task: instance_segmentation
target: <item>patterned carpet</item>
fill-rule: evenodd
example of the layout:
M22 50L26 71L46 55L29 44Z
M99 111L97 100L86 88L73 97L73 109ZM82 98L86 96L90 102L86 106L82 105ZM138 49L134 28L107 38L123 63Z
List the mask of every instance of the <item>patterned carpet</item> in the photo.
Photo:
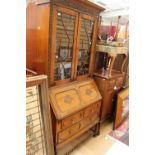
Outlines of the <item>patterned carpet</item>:
M124 122L123 122L121 126L120 126L116 129L112 131L108 134L109 136L122 142L127 145L129 145L129 119L128 116Z

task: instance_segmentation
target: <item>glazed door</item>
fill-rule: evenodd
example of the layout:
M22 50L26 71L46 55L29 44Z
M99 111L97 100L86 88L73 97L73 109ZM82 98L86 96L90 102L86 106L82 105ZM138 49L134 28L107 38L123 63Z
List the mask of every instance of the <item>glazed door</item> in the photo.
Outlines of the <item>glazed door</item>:
M83 14L79 14L78 35L77 38L76 58L75 67L75 71L74 76L75 78L86 77L90 75L91 75L93 69L93 65L94 51L95 45L96 35L97 19L91 16L90 16Z
M69 9L68 9L61 7L54 7L53 13L52 28L52 36L51 55L51 60L50 79L51 83L54 83L61 82L61 83L72 80L74 75L74 66L75 52L77 33L78 17L78 13Z

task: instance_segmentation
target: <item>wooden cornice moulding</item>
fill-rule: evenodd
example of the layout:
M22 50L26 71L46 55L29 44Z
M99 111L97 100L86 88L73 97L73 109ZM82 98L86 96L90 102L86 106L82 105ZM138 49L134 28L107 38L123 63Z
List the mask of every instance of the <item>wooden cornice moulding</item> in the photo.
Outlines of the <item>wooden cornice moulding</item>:
M27 4L30 3L35 3L37 4L50 3L48 2L52 1L56 4L60 3L68 5L76 4L75 5L81 4L80 5L87 8L88 7L99 11L100 12L105 10L106 9L98 5L96 5L96 4L91 2L87 0L27 0Z
M98 16L100 12L105 10L106 9L93 3L87 0L53 0L53 3L59 5L63 5L70 8L77 10L81 10L79 11L84 12L92 15L97 17Z

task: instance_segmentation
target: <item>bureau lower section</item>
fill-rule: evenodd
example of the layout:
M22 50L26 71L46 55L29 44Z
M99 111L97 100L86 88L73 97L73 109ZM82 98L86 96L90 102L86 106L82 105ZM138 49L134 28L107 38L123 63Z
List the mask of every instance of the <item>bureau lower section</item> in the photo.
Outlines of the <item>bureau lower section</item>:
M99 134L100 124L100 114L101 102L102 98L98 89L94 81L95 80L86 80L88 81L75 82L65 85L51 88L50 93L51 116L52 120L53 134L54 139L55 151L57 155L60 155L61 150L66 153L61 154L63 155L69 152L67 151L74 149L71 147L66 150L64 149L72 143L77 144L79 144L81 140L82 141L83 141L87 134L85 136L81 136L90 131L91 131L94 136ZM82 137L84 138L79 138ZM75 144L74 147L76 146Z
M96 130L95 129L94 134L97 134L99 120L100 110L101 102L97 102L78 112L73 115L66 118L62 120L58 121L56 121L56 133L55 142L57 146L55 147L59 148L63 146L67 143L71 141L82 134L86 131L95 126Z

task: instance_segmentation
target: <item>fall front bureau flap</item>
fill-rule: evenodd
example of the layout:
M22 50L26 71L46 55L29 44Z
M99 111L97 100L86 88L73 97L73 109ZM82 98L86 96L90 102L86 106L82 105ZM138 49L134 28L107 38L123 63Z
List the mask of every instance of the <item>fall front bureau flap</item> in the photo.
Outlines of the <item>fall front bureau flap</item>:
M88 106L93 103L98 101L102 99L102 98L94 81L95 80L86 80L88 81L77 82L73 82L65 85L53 87L49 90L50 102L52 108L55 114L56 118L57 119L59 120L64 118Z

